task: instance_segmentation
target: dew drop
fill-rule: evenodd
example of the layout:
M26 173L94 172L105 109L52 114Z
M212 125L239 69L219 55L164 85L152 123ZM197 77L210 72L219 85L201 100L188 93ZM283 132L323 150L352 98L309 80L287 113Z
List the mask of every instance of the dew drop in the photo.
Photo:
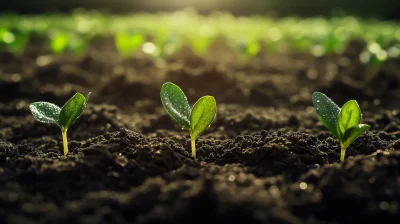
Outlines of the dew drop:
M115 159L115 162L121 166L123 167L127 165L128 161L127 158L120 153L119 154Z

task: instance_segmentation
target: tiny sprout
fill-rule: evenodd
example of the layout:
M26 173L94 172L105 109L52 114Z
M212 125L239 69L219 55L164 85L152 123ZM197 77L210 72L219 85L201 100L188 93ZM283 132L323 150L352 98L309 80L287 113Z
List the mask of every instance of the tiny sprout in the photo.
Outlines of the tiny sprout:
M61 129L63 141L64 156L68 153L67 131L70 125L81 115L87 104L90 94L90 91L86 98L81 94L77 93L65 103L63 107L61 108L54 104L46 102L36 102L32 103L29 107L35 119L40 122L45 123L54 123L58 125Z
M341 109L329 98L325 94L318 92L314 92L312 96L313 103L316 111L319 118L326 127L330 130L332 134L338 138L340 143L341 149L341 155L340 160L343 161L345 156L345 152L348 146L352 143L362 134L368 130L370 126L366 124L360 124L362 115L358 103L354 100L347 101Z
M216 102L213 96L203 96L196 102L191 110L190 106L185 95L181 89L176 85L172 83L168 82L163 85L161 91L161 100L164 108L173 119L175 119L182 128L187 130L190 134L191 138L192 156L196 159L196 153L195 140L205 129L209 127L211 123L214 119L216 114Z
M62 54L60 53L64 52L68 45L70 40L70 36L66 33L59 32L51 36L51 40L50 45L51 48L53 53L58 54Z
M140 33L134 34L122 33L118 33L115 38L115 44L120 54L124 57L128 57L135 53L145 41L145 37L141 34Z

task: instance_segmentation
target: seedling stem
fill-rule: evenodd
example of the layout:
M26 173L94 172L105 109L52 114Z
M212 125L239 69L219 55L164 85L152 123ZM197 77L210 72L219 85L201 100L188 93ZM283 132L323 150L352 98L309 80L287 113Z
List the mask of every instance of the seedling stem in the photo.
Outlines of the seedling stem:
M67 132L68 129L66 128L61 128L62 133L63 145L64 155L67 155L68 151L69 153L68 147Z
M346 147L342 145L341 146L341 152L340 161L342 161L343 162L345 157Z
M192 155L195 159L196 157L196 147L195 143L196 137L195 136L191 136L191 141Z

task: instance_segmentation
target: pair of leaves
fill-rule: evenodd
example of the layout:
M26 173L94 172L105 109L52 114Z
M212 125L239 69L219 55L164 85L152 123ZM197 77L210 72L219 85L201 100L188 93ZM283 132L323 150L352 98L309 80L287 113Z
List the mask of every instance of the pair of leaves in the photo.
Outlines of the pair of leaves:
M368 130L371 126L364 124L360 124L361 120L361 111L358 104L355 100L351 100L345 103L341 109L329 98L324 94L319 92L315 92L312 97L313 103L318 116L323 123L339 140L342 148L346 148L353 142L362 134Z
M213 96L204 96L199 99L195 104L191 111L189 104L185 95L181 89L176 85L172 83L168 82L163 85L161 91L161 99L163 106L168 113L173 118L185 129L190 132L191 138L197 138L211 123L214 120L216 112L216 102Z
M62 108L61 108L54 104L46 102L38 102L32 103L29 107L35 119L40 122L45 123L54 123L64 129L68 129L68 128L81 114L85 108L89 99L90 93L86 97L79 93L76 93L73 97L66 102Z

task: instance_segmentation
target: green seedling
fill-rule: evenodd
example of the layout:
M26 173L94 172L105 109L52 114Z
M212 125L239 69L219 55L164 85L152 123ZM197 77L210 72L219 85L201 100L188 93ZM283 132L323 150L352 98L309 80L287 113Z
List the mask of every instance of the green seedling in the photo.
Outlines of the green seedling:
M165 58L174 54L179 51L182 46L182 41L178 35L171 33L169 33L163 30L159 30L156 35L154 41L155 46L157 47L153 54L151 54L157 58L160 58L165 59Z
M214 41L214 37L202 36L194 36L190 41L192 49L196 54L201 56L206 54L211 46L215 40Z
M116 35L115 40L115 44L120 54L124 57L130 57L141 47L145 40L145 37L141 34L140 33L132 34L121 32Z
M340 143L341 149L341 153L340 160L343 161L345 157L345 153L348 146L354 142L358 137L369 129L371 125L364 124L360 124L362 115L358 103L354 100L347 101L341 109L329 98L325 94L318 92L314 92L312 96L313 103L316 111L319 118L332 134L338 138Z
M26 32L18 31L17 30L13 31L10 29L4 28L0 28L0 47L4 46L7 50L16 55L19 55L23 53L29 40L30 36L30 34Z
M50 45L51 49L54 54L60 54L64 52L68 46L70 40L70 36L66 33L62 32L58 32L51 35L50 36Z
M245 58L251 58L257 55L260 51L260 43L256 40L252 40L248 41L244 40L239 40L237 44L237 50L242 57Z
M68 154L68 148L67 131L71 124L81 115L85 108L89 99L90 93L86 97L79 93L77 93L65 103L63 107L61 108L54 104L46 102L36 102L32 103L29 107L35 119L40 122L45 123L52 123L56 124L60 127L62 134L64 155Z
M325 54L341 53L345 50L346 44L343 37L340 36L335 34L334 32L328 32L323 38L320 42Z
M196 152L195 141L198 136L211 124L215 117L216 113L216 102L213 96L204 96L199 99L194 105L192 109L191 109L186 97L182 90L176 85L172 83L168 82L163 84L160 95L163 106L168 113L182 128L187 130L190 134L191 138L192 156L196 159Z
M89 44L90 38L89 36L77 35L71 35L71 37L69 41L68 49L76 56L81 56L87 48Z

